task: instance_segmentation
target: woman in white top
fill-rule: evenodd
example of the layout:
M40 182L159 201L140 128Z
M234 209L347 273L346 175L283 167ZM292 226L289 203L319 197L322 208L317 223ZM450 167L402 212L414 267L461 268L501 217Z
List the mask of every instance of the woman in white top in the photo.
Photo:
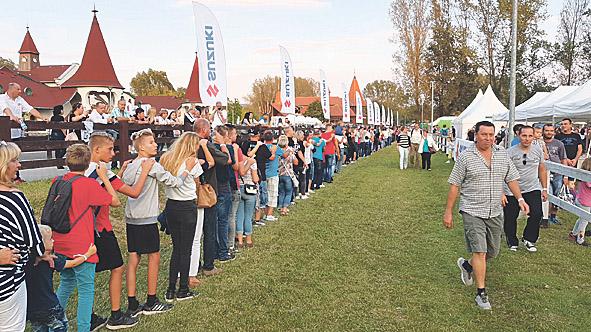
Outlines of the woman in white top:
M189 272L191 260L191 252L197 226L196 185L195 181L203 172L201 165L205 163L204 159L199 161L179 188L165 187L165 191L167 198L165 213L172 239L173 247L169 268L169 285L165 296L166 302L173 302L175 297L178 301L189 299L196 295L189 290ZM168 151L161 156L160 163L165 169L174 175L179 175L185 171L185 163L187 159L196 157L196 148L199 144L200 139L195 132L186 132L173 143ZM177 292L176 284L180 273L179 288Z
M436 152L438 149L436 144L432 137L427 130L422 130L422 136L421 140L419 144L419 150L418 150L421 155L422 159L422 169L427 169L431 172L431 154Z
M246 235L246 244L249 248L253 246L252 237L252 217L256 206L257 188L256 184L259 180L257 169L257 164L255 158L246 158L241 164L239 171L240 199L239 206L236 215L236 239L238 243L238 248L243 248L243 235Z

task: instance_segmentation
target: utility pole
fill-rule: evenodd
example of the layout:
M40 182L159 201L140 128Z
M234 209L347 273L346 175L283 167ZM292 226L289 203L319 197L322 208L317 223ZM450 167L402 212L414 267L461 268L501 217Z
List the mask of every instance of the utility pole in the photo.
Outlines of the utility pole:
M424 108L425 96L422 92L420 95L419 101L421 106L421 123L420 125L421 127L424 122Z
M429 82L431 83L431 130L433 126L434 116L434 81Z
M512 14L512 28L511 41L512 45L511 58L510 89L509 106L509 122L507 130L509 135L507 135L509 144L512 142L514 134L513 131L513 127L515 123L515 110L516 88L516 62L517 40L517 29L518 7L518 0L512 0L513 7Z

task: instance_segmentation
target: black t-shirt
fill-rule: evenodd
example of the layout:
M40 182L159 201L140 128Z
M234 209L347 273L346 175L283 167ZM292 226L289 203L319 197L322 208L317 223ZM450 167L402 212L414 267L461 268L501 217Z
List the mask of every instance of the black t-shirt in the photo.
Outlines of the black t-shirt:
M233 178L233 172L231 164L225 165L217 165L216 163L215 167L218 186L219 187L230 183L231 178ZM231 158L234 163L233 150L232 145L226 145ZM215 143L215 147L221 151L221 145Z
M66 261L65 257L59 254L58 257L54 259L54 269L50 268L49 263L42 260L38 265L34 266L35 259L32 255L25 269L25 279L28 291L27 294L27 314L42 312L55 307L59 304L57 297L53 290L53 270L60 272L64 269Z
M65 138L65 134L59 129L52 129L51 131L51 135L52 139L57 140L62 140ZM66 119L62 116L60 115L52 115L50 119L51 122L64 122L65 120Z
M305 164L305 160L301 159L299 155L298 151L301 152L302 156L306 155L305 154L305 149L304 142L302 141L296 141L294 145L294 152L296 157L298 161L298 165L296 167L294 164L294 168L299 169L303 168L304 164Z
M565 147L567 158L571 160L575 158L578 151L578 146L583 144L582 140L579 134L575 133L568 134L558 134L554 137L563 143Z
M268 147L263 143L257 150L255 157L256 163L257 161L258 174L260 178L260 181L266 181L266 166L267 162L272 155L272 154ZM250 150L254 149L258 141L249 141L244 142L241 147L243 154L246 156Z

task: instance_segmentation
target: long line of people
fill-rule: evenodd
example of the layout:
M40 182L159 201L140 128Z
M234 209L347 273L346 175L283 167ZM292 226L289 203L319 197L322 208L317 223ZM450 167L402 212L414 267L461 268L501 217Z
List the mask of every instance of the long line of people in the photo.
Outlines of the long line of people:
M117 175L107 168L114 156L114 138L105 132L93 132L88 143L68 146L65 156L68 173L53 180L39 225L35 219L33 208L15 183L19 167L20 150L15 143L0 142L0 197L3 207L0 211L0 300L0 331L22 331L28 318L34 331L68 331L65 309L75 289L77 298L76 323L78 331L95 331L104 326L113 331L138 325L140 315L153 315L171 310L174 303L191 299L198 295L196 288L201 282L200 276L214 276L223 272L215 264L233 261L241 250L254 247L253 230L289 215L291 206L299 199L304 200L331 181L342 167L392 142L392 132L388 129L335 126L327 124L325 128L306 132L287 127L281 135L257 125L242 133L233 125L219 125L212 129L208 119L196 118L193 132L184 132L156 162L159 151L154 133L148 128L132 133L131 140L138 157L123 163ZM171 235L172 243L167 286L162 302L158 296L158 276L160 265L161 231ZM119 194L127 196L124 215L127 251L127 272L114 228L110 219L110 208L122 206ZM110 305L109 318L95 314L95 288L105 292L107 285L95 285L95 274L109 272L108 290ZM147 256L146 294L142 301L137 293L138 271L142 256ZM127 311L122 311L121 298L124 273L126 277ZM166 199L164 211L159 210L159 184L163 186ZM53 271L60 273L59 287L53 291ZM215 204L200 203L204 197L214 200Z

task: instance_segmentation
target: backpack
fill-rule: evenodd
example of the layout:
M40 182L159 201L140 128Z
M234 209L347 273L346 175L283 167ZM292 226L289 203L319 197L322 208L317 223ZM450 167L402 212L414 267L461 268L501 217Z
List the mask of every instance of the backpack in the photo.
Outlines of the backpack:
M57 177L50 188L41 217L41 224L47 225L51 227L53 231L64 234L69 233L91 207L86 208L72 223L69 217L68 212L71 206L72 196L72 183L83 176L77 175L68 180L64 180L62 176Z

